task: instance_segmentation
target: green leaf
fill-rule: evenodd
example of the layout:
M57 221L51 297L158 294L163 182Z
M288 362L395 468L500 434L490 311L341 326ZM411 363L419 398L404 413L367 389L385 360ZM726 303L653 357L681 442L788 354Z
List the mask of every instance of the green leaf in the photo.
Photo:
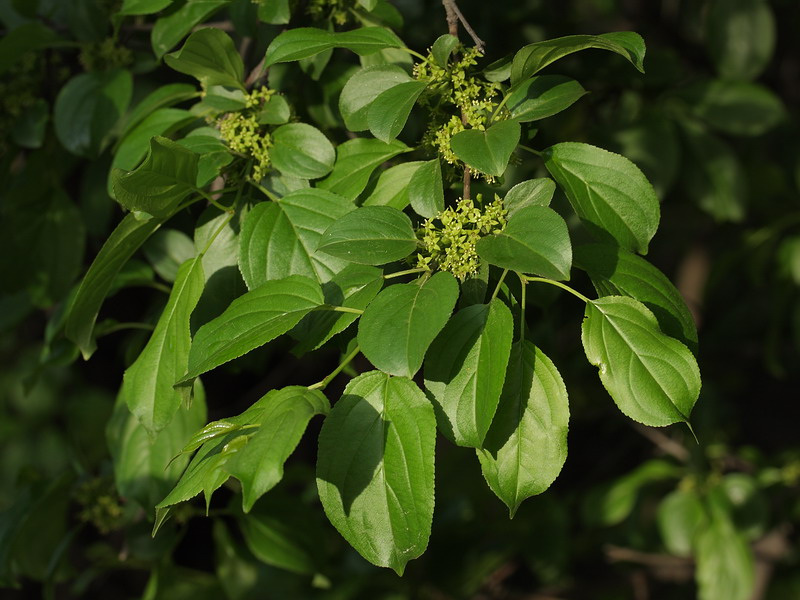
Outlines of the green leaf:
M374 189L363 202L362 206L389 206L398 210L403 210L409 203L410 182L421 165L426 164L420 161L402 163L384 170L380 175Z
M37 22L27 22L9 31L8 23L4 23L5 31L0 43L0 76L19 63L19 60L26 54L39 51L50 47L64 45L64 40L52 30Z
M448 321L459 294L459 287L454 277L447 272L438 272L423 283L418 282L393 285L381 291L367 307L359 322L358 341L362 352L373 365L384 372L395 375L412 377L420 368L427 349Z
M96 319L101 305L112 286L115 277L122 267L147 238L162 224L165 219L152 219L145 221L138 221L133 214L128 214L110 235L97 255L85 276L70 307L65 327L66 336L78 345L84 357L88 359L96 347L92 335Z
M33 149L37 149L42 147L50 114L50 108L48 104L45 100L41 98L32 102L21 114L11 127L11 135L14 142L24 148Z
M633 32L615 32L598 35L574 35L538 42L525 46L516 53L513 59L511 70L511 83L513 89L545 67L559 59L575 52L587 49L602 49L617 53L629 60L640 72L644 73L643 62L645 51L644 40L637 34Z
M545 75L532 78L524 82L511 93L506 104L511 113L511 119L521 122L529 122L539 120L556 114L568 108L588 92L576 81L570 78L558 75Z
M499 233L483 237L476 243L476 249L480 257L489 263L503 268L519 272L530 273L557 280L568 280L572 261L572 249L567 225L561 216L549 207L530 205L515 212L509 217L506 227Z
M678 489L665 496L658 506L657 517L657 523L665 548L673 555L684 557L691 557L695 544L695 540L698 534L706 525L707 519L704 506L695 492Z
M116 14L125 16L134 15L145 15L154 14L169 6L175 0L124 0L120 9Z
M456 156L472 168L483 173L497 177L502 176L506 169L510 158L520 139L520 126L516 121L508 120L496 123L484 131L473 129L469 129L456 133L451 140L451 147Z
M426 218L431 219L444 210L444 196L441 166L438 158L421 164L408 181L407 192L410 204L416 213Z
M128 133L152 113L162 108L169 107L184 101L197 97L199 93L195 86L184 83L176 83L162 86L153 91L142 100L123 118L120 139L124 139Z
M736 529L724 504L712 493L708 499L709 524L697 533L695 558L696 566L695 576L697 583L699 600L715 600L721 598L733 600L745 600L752 597L755 584L755 567L752 549L743 537Z
M257 117L257 121L261 124L280 125L288 122L291 116L291 110L288 103L282 95L277 94L273 94L264 102Z
M440 430L458 445L481 448L498 406L510 353L514 327L511 312L502 301L496 299L487 304L478 304L462 309L453 316L435 340L427 353L424 365L425 383L436 411Z
M342 90L339 100L339 109L346 127L351 131L357 132L369 129L368 115L372 102L382 93L395 86L412 81L411 77L401 67L394 65L379 65L361 69L348 79Z
M151 33L151 44L156 58L161 59L164 54L176 46L194 27L203 22L213 14L232 2L232 0L188 0L182 6L157 20Z
M326 306L340 306L363 311L382 288L384 280L382 271L374 267L355 264L350 264L322 286ZM335 335L343 331L359 317L357 313L340 312L324 310L310 312L292 331L292 335L300 341L292 352L297 355L319 348Z
M763 0L712 0L707 18L708 30L708 48L720 76L726 79L739 80L754 80L762 73L772 58L776 41L776 27L774 15L770 3Z
M582 507L585 521L593 526L613 526L619 524L629 517L643 488L651 483L676 479L682 475L681 471L675 464L662 460L648 460L630 472L620 477L602 485L585 495Z
M205 280L201 258L194 258L185 262L180 269L166 305L147 344L137 359L125 372L120 394L133 414L152 437L167 427L180 407L182 396L172 385L186 371L191 340L189 325L190 316L202 293Z
M275 25L288 24L291 17L291 11L288 0L262 0L258 5L258 18L261 22Z
M112 171L111 180L115 195L119 203L130 210L145 212L156 217L164 217L171 214L182 200L196 189L195 185L197 177L198 157L195 153L166 138L156 136L150 140L150 151L144 162L133 171L125 172L119 169Z
M195 120L196 117L186 110L171 108L158 108L142 120L126 134L120 138L120 142L112 163L112 169L116 168L128 171L135 169L147 153L152 138L158 136L165 136Z
M444 34L435 40L435 41L431 47L431 52L435 62L441 67L447 69L450 56L459 44L459 40L456 36L449 34Z
M303 123L294 123L280 126L272 133L274 145L270 149L270 158L273 166L286 175L304 179L316 179L327 175L333 168L336 156L333 145L323 133L310 125Z
M317 250L345 260L362 264L379 265L402 259L412 253L417 247L417 239L409 217L401 211L388 206L366 206L352 211L337 219L322 235Z
M154 505L165 496L180 477L188 461L188 456L176 457L193 432L202 426L206 419L205 395L198 381L195 386L193 402L189 408L179 410L161 433L155 437L150 436L143 426L129 411L123 398L119 396L106 430L108 445L113 461L115 483L120 496L136 502L149 513Z
M181 49L164 57L166 64L176 71L195 77L206 88L217 85L243 89L244 68L242 59L234 45L232 39L222 30L214 28L204 28L193 32L188 38Z
M371 103L367 112L367 119L370 130L376 138L388 143L398 136L404 127L412 109L417 99L427 86L425 82L409 81L392 86L379 94Z
M785 117L785 110L780 98L766 87L758 84L740 81L711 80L698 83L681 92L680 97L689 103L693 114L718 131L737 136L759 136L774 128Z
M245 217L240 238L239 267L249 289L254 289L270 280L281 279L294 274L302 275L324 283L348 263L316 249L324 231L338 219L356 208L348 200L324 190L310 188L289 193L277 202L264 202L255 206Z
M576 247L574 253L576 265L588 273L599 296L622 295L632 297L645 305L656 316L661 330L666 334L681 341L696 353L698 345L698 337L695 322L680 293L664 274L644 259L616 246L601 244L589 244Z
M549 358L530 342L524 340L513 344L498 409L482 449L477 450L483 474L490 488L508 507L512 518L523 501L546 490L559 474L566 459L569 412L567 392L559 373Z
M543 153L546 167L564 191L573 208L592 233L607 239L610 235L621 247L646 255L649 242L657 230L660 217L660 206L652 186L638 167L622 156L587 144L570 142L553 145Z
M329 402L322 392L301 386L292 386L269 392L262 400L264 407L258 419L259 428L249 440L225 465L225 470L238 479L242 485L242 504L244 512L249 512L258 498L274 487L283 477L284 463L295 449L313 416L320 414L327 415L330 409Z
M432 520L434 500L434 469L435 417L431 405L416 385L409 379L391 377L384 373L373 371L361 375L351 381L325 421L320 435L317 465L317 484L321 502L330 521L356 550L373 564L392 568L401 575L408 561L421 555L427 546Z
M331 32L320 29L306 27L290 29L281 33L272 41L267 49L265 59L265 68L277 63L295 61L313 56L323 51L335 48L346 48L360 55L368 55L385 48L398 48L404 45L400 39L389 30L381 27L366 27L344 32Z
M744 218L746 211L748 184L744 169L737 156L728 143L708 132L699 124L682 120L682 130L687 149L688 160L682 173L687 196L691 198L705 211L719 221L741 222Z
M608 296L588 303L582 327L582 338L585 352L590 363L598 367L601 381L622 412L632 419L650 426L663 426L678 422L687 422L700 391L701 383L697 362L689 349L680 342L663 334L654 315L641 303L631 298L620 296Z
M63 146L73 154L84 157L96 157L108 143L114 126L120 119L128 106L132 95L133 81L130 71L117 69L112 71L85 73L74 77L61 88L55 102L53 117L56 135Z
M188 371L178 383L184 385L203 373L252 351L291 329L309 312L325 302L318 281L298 275L293 275L284 279L269 281L234 300L221 316L202 326L194 337L189 355Z
M549 206L554 194L556 187L555 182L548 178L539 178L521 182L517 184L508 191L503 201L503 205L507 209L509 218L518 211L530 205L537 206Z
M219 138L209 135L203 135L204 128L198 128L189 133L187 137L177 140L179 144L198 155L196 187L202 189L218 176L222 168L232 162L235 157Z
M318 543L318 536L321 532L308 527L308 515L303 511L298 511L293 498L286 495L281 503L273 502L273 506L259 506L259 510L253 511L245 516L241 516L238 520L247 547L258 560L274 567L305 575L314 575L318 569L319 560L315 555L322 551ZM243 582L245 589L249 591L253 589L251 581Z
M332 173L317 183L317 187L328 190L354 201L365 188L373 171L384 162L398 155L413 150L404 144L396 140L388 144L376 139L366 139L360 138L347 141L337 147L337 158Z

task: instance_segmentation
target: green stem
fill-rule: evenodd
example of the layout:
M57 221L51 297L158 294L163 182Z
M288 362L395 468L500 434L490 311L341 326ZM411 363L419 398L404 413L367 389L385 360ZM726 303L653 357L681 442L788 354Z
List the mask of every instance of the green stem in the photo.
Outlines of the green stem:
M504 270L500 277L493 293L491 297L491 300L493 300L497 297L500 290L502 284L508 272L508 269L504 269Z
M102 332L103 336L111 334L121 330L134 329L152 331L155 329L155 325L151 324L135 322L122 322L109 327Z
M534 149L524 145L520 144L519 143L517 147L533 154L541 158L542 154L538 151Z
M342 306L324 306L320 309L326 310L330 310L336 312L349 313L353 314L362 315L364 311L359 309Z
M308 390L316 390L314 389L324 390L327 385L351 362L360 351L360 348L357 344L355 347L331 373L319 382L308 386Z
M581 300L585 303L591 303L590 299L567 285L557 281L540 277L533 277L522 275L520 275L521 279L528 282L541 282L558 287L570 293Z
M510 97L510 93L507 93L495 109L491 117L490 122L496 120L499 115L501 109L506 103Z
M161 283L154 281L144 284L147 286L167 294L171 293L172 289L171 287Z
M203 190L199 188L195 188L195 190L201 197L214 206L220 210L224 212L228 212L232 209L224 206L218 202L209 194Z
M414 268L392 273L387 275L383 275L383 278L387 280L390 279L406 275L424 272L428 270L424 268Z
M232 209L227 215L223 222L217 229L213 234L202 251L199 255L199 257L204 256L223 229L229 224L233 217L235 213Z
M396 49L409 53L409 54L418 58L425 63L429 62L426 56L423 55L407 47L403 46L404 47L399 47Z
M279 198L273 194L259 183L250 179L246 180L254 187L260 191L272 201L277 202Z

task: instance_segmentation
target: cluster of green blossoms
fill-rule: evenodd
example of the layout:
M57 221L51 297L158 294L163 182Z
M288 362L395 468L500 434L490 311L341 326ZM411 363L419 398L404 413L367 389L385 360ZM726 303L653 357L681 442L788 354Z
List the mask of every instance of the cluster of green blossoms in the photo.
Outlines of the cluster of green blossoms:
M258 114L264 102L268 100L275 92L265 87L261 87L245 95L245 108L239 111L226 113L216 120L216 125L223 139L232 151L253 159L253 163L251 176L253 180L260 181L266 173L270 164L269 150L272 145L272 138L258 121Z
M123 509L115 492L113 484L108 478L96 477L80 484L74 492L74 499L81 507L78 517L81 521L93 524L103 535L118 529L122 526Z
M420 104L430 109L432 118L428 129L423 137L423 143L433 149L450 164L455 165L459 162L451 148L450 141L454 134L469 128L484 130L487 126L493 112L499 103L496 99L500 91L500 84L484 80L469 74L470 69L477 64L477 58L483 56L476 48L467 48L446 69L438 65L429 51L427 62L414 64L414 79L428 83L428 90L420 99ZM442 106L443 103L459 109L455 111Z
M494 201L484 206L482 211L471 199L460 199L455 207L449 207L431 219L426 220L418 231L424 250L417 255L417 267L429 270L440 270L449 272L462 281L476 274L480 266L480 260L476 250L476 244L481 237L500 232L505 228L507 212L499 196L495 195ZM481 196L476 198L480 202Z
M124 46L118 44L116 38L110 37L102 41L98 42L83 44L79 58L79 61L84 69L91 72L96 71L110 70L128 66L133 63L133 55L130 49Z

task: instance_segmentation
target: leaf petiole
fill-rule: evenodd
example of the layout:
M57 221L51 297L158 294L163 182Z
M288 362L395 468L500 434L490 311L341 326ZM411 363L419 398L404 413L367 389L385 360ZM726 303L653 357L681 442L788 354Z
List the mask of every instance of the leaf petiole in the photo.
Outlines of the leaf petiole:
M307 387L310 390L318 389L323 391L327 385L341 372L345 369L350 362L355 358L360 351L360 348L357 344L355 347L330 374L320 381Z
M557 281L540 277L533 277L520 274L521 281L526 282L540 282L549 284L560 288L570 293L580 299L587 304L592 302L590 299L567 285Z

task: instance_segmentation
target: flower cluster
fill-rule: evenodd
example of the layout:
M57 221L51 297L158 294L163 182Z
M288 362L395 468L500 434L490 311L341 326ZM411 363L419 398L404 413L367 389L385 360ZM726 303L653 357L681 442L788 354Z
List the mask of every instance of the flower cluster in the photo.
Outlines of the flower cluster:
M310 16L316 20L328 19L338 25L345 25L349 19L349 10L353 9L354 3L352 0L310 0L307 11Z
M500 84L480 79L469 74L470 69L477 64L477 58L483 55L476 48L468 48L446 69L438 65L429 53L427 62L417 63L414 68L414 78L429 84L428 92L420 98L420 104L431 109L433 118L429 127L423 138L423 143L434 149L450 164L454 165L458 164L458 159L451 149L450 142L453 135L468 128L484 130L498 102L495 98L500 90ZM442 103L458 108L456 115L452 110L442 110Z
M81 521L93 524L103 535L118 529L122 526L123 509L117 496L112 482L106 478L96 477L80 484L74 491L74 499L81 508L78 517Z
M481 237L502 231L506 224L507 212L499 196L495 195L494 201L484 206L482 211L471 199L460 199L455 207L449 207L431 219L426 220L418 231L424 250L417 255L417 267L431 270L436 269L450 272L461 281L476 274L480 265L480 261L476 249L477 242ZM481 196L476 198L480 202Z
M124 46L117 44L117 40L110 36L103 41L83 44L79 58L79 61L86 71L96 71L109 70L130 65L133 61L133 55L130 49Z
M253 159L252 178L256 181L260 181L266 173L270 164L269 150L272 145L272 138L258 122L258 112L265 101L274 94L274 90L262 87L246 95L245 100L245 108L241 111L226 113L217 119L216 124L223 139L232 151Z

